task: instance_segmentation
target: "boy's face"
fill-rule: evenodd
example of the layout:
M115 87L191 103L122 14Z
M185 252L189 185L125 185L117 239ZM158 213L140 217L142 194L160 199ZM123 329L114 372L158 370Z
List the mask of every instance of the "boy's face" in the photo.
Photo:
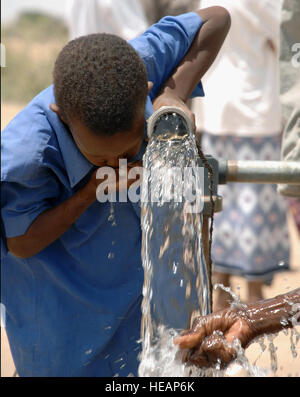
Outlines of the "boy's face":
M139 151L143 140L144 130L144 108L139 114L136 119L131 130L116 133L111 136L97 135L89 130L86 126L82 124L80 120L74 119L67 123L76 144L82 154L94 165L99 167L106 166L117 168L119 167L119 159L126 159L130 161Z
M99 167L108 166L115 168L119 168L119 159L125 159L129 160L135 156L138 153L142 143L144 134L144 107L141 108L133 124L133 127L128 131L124 131L116 133L111 136L97 135L84 125L80 120L73 118L67 122L61 115L59 109L56 104L52 103L50 106L51 110L55 112L68 127L78 148L83 155L88 160L94 165Z
M134 157L138 153L142 143L144 135L144 107L141 107L133 124L132 130L115 133L111 136L97 135L87 128L80 120L73 118L67 122L61 115L59 109L55 103L51 103L50 106L51 110L55 112L65 124L67 124L77 146L82 154L93 164L98 167L109 166L115 168L119 168L119 159L125 159L129 160ZM153 86L152 82L148 82L148 93L150 92Z

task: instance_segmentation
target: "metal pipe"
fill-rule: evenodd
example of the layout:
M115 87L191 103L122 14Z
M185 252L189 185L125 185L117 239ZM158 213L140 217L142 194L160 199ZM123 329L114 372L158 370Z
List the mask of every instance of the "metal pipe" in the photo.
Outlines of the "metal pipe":
M274 161L243 161L227 160L226 175L226 182L235 182L258 183L266 183L281 184L279 183L300 185L300 162Z
M152 115L147 121L147 133L149 138L153 135L163 140L169 140L180 139L184 138L188 134L193 133L194 129L192 120L189 117L181 108L169 106L162 106L159 110L155 111Z

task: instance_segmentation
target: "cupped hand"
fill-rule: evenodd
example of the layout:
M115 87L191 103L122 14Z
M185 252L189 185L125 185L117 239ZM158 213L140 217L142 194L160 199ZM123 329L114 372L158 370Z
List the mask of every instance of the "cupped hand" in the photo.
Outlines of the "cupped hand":
M247 314L246 309L237 308L235 309L227 309L210 314L211 315L197 317L194 321L191 329L183 332L181 336L175 338L174 343L181 349L188 349L183 356L184 362L195 365L199 367L210 367L218 363L223 368L236 358L236 350L233 343L236 338L240 341L242 347L246 347L256 335Z
M98 171L102 168L103 169L105 168L101 167L94 171L88 183L90 184L91 188L96 194L96 190L101 183L105 183L104 193L110 192L121 191L127 189L134 183L141 179L143 162L141 161L136 161L127 164L127 173L123 173L121 168L115 168L109 167L109 171L113 173L115 177L110 180L109 175L106 174L104 178L100 176ZM129 178L130 174L128 173L135 167L139 167L138 170L136 178Z

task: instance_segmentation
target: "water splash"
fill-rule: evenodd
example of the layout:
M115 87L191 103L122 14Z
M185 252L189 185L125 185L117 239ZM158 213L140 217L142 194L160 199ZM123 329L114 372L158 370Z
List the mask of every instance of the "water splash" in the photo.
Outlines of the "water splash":
M274 335L270 334L272 335L267 335L267 338L269 342L269 346L268 349L270 353L270 361L271 369L274 375L276 374L278 367L277 357L276 350L277 352L277 348L274 344L274 339L275 339L277 335Z
M293 357L296 358L298 354L297 355L297 351L296 347L300 338L300 334L298 333L296 329L291 329L290 332L290 349ZM294 339L295 336L295 341Z
M198 199L203 195L202 187L198 180L199 176L198 154L194 136L186 135L177 139L151 138L144 156L144 172L142 190L142 229L143 233L142 254L144 270L142 336L143 346L139 371L139 376L185 376L192 371L182 364L178 349L173 343L173 339L181 330L190 328L192 320L200 314L208 314L210 305L209 298L209 286L204 257L201 234L202 230L202 213L194 210L193 204L184 193L188 192Z
M112 228L113 227L117 226L115 214L115 211L113 199L111 197L110 206L110 211L109 213L108 220L111 224ZM114 258L114 252L110 251L107 256L109 260L115 259ZM115 244L115 241L112 241L112 246L116 245Z
M112 223L111 224L112 226L116 226L117 225L116 223L115 212L113 198L110 198L110 212L108 217L108 221Z
M238 308L236 307L242 308L246 308L247 306L241 302L240 297L240 296L235 293L230 287L225 287L223 284L219 283L215 283L213 289L215 290L218 288L220 288L226 292L231 296L232 300L230 304L230 307L233 308Z

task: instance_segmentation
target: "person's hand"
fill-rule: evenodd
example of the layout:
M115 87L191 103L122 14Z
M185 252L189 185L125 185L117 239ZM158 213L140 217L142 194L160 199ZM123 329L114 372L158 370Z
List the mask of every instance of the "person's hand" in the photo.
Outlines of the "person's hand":
M216 312L206 316L197 317L194 321L191 329L182 333L182 335L174 339L174 344L178 345L180 349L188 349L183 356L183 361L187 363L195 365L199 367L210 367L218 363L223 368L236 358L236 350L233 345L234 339L238 339L242 347L246 347L255 337L255 331L247 315L247 309L238 308L236 309L227 309Z
M158 96L157 96L153 102L153 107L155 111L162 107L163 106L172 106L181 108L190 118L192 121L194 126L194 130L196 129L195 124L195 115L189 108L183 100L172 91L166 88L163 92L163 93Z
M96 191L98 187L101 183L104 183L104 187L103 191L106 195L109 191L111 193L128 189L131 185L141 179L138 175L133 179L129 178L130 175L128 175L131 169L135 167L143 167L143 161L136 161L127 164L127 174L122 172L122 169L118 168L110 168L110 172L114 173L115 177L110 180L109 175L106 174L103 178L99 178L98 170L102 168L101 167L94 171L88 183L88 186L92 194L96 195Z

